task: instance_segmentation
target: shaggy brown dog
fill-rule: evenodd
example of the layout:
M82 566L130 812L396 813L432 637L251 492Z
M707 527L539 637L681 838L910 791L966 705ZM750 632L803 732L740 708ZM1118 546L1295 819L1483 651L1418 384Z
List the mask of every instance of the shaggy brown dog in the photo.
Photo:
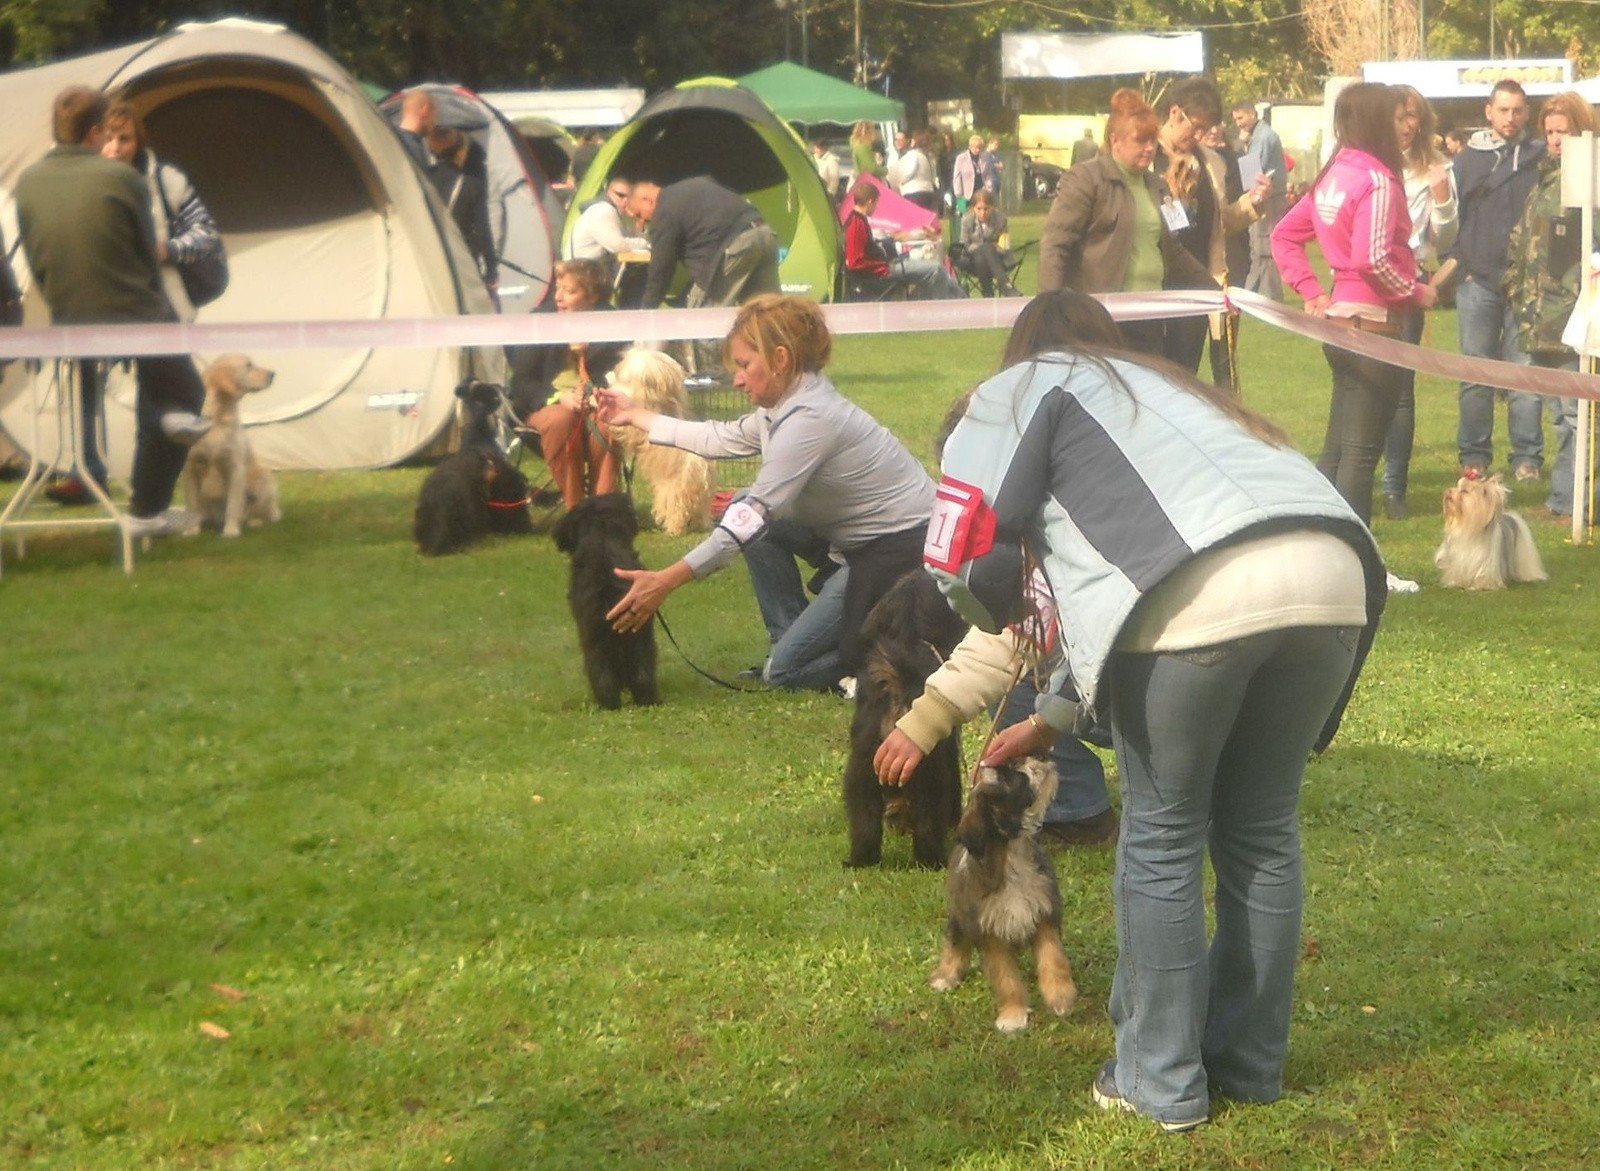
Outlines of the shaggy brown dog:
M615 429L612 438L650 486L652 515L658 526L671 535L710 529L711 501L716 489L716 472L712 462L699 455L673 447L649 443L643 432L629 426ZM683 367L664 353L636 347L628 352L610 376L611 386L626 393L636 406L677 418L689 417Z
M1057 786L1055 766L1043 758L1028 758L1018 763L981 769L957 829L957 844L951 853L946 883L948 917L938 965L930 976L930 987L943 992L954 988L966 975L972 947L980 949L983 969L999 1007L994 1027L1007 1033L1025 1028L1029 1018L1029 993L1016 954L1023 947L1032 946L1040 990L1046 1006L1057 1015L1069 1013L1078 998L1071 967L1061 943L1062 904L1053 862L1034 836Z
M576 624L591 692L596 703L609 710L620 707L622 690L628 689L636 705L651 705L661 702L656 680L656 651L652 623L630 633L618 633L605 616L627 592L627 583L613 572L618 568L643 569L643 565L632 543L639 527L632 498L623 492L586 498L561 518L551 533L558 548L571 556L568 602Z
M213 361L203 374L207 392L204 414L213 420L213 426L189 451L184 469L183 488L186 509L199 515L201 524L231 538L240 537L243 526L256 527L281 520L277 488L272 472L255 458L247 439L240 411L240 400L244 395L267 389L272 383L275 372L255 365L242 354L226 354Z
M965 634L966 624L953 612L929 574L917 568L900 579L870 612L862 632L869 649L857 685L850 752L843 780L843 795L851 837L847 867L879 864L885 816L896 829L911 831L916 864L933 869L945 865L948 832L961 814L961 783L958 733L938 743L902 786L881 786L872 763L877 749L922 692L926 681Z

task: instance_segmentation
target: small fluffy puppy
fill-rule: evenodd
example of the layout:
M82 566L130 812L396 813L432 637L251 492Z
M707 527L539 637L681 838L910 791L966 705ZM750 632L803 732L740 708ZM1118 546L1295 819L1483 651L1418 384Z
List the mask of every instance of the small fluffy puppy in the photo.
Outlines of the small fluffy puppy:
M965 634L966 625L946 602L933 578L919 567L903 576L870 611L862 630L868 649L857 683L849 753L842 786L851 846L845 865L855 867L880 863L884 823L911 834L915 864L936 870L946 864L948 834L961 815L962 783L958 733L936 744L902 786L881 786L872 762L879 747L923 691L925 683Z
M709 530L711 501L716 489L716 472L711 460L681 449L649 443L645 433L633 427L620 427L613 433L626 459L632 460L639 473L650 484L652 516L657 524L670 535ZM677 362L662 352L637 347L630 349L610 376L611 386L626 393L638 407L678 418L689 418L684 370Z
M996 1029L1010 1033L1027 1027L1030 995L1016 955L1023 947L1032 946L1040 990L1046 1006L1057 1015L1069 1013L1078 998L1071 967L1061 942L1062 903L1053 862L1034 837L1058 783L1055 768L1047 759L1032 757L995 768L980 768L965 811L957 827L957 844L951 852L946 883L948 917L938 964L930 978L931 987L942 992L954 988L966 974L972 947L980 949L983 969L998 1004Z
M499 387L470 379L457 387L456 394L463 402L462 447L437 465L422 483L414 513L413 534L421 553L431 556L460 552L489 533L528 534L534 530L528 508L532 495L527 479L506 459L497 442L492 421L501 404Z
M619 709L623 689L629 690L635 705L652 705L661 702L656 679L657 656L652 623L629 633L618 633L605 616L627 592L627 584L614 570L644 568L633 544L639 527L633 501L625 492L588 497L564 515L551 532L558 549L571 556L568 602L576 624L591 694L601 708Z
M1444 539L1433 557L1444 587L1480 590L1505 588L1510 582L1533 582L1546 580L1547 575L1530 530L1521 516L1505 508L1510 494L1498 474L1489 478L1463 477L1443 494Z
M183 479L185 508L199 515L202 526L220 530L223 537L237 538L245 525L256 527L282 519L274 474L256 459L249 444L239 408L242 396L267 389L273 382L274 372L253 364L247 356L227 353L210 363L203 376L207 394L203 413L214 422L211 428L188 452Z

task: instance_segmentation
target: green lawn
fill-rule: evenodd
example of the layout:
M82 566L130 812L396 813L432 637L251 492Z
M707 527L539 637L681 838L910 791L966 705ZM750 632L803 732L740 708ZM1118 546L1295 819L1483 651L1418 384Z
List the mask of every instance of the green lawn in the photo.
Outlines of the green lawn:
M1410 522L1376 522L1388 558L1424 591L1395 598L1339 741L1309 768L1304 804L1308 904L1286 1099L1270 1107L1221 1107L1211 1126L1183 1137L1094 1110L1087 1088L1112 1039L1104 1008L1114 959L1107 852L1061 853L1068 950L1084 995L1075 1015L1001 1037L981 980L945 996L926 989L942 918L940 878L910 868L908 842L890 839L883 868L848 872L839 798L849 707L824 695L730 695L698 677L663 643L661 708L601 713L588 702L564 599L564 562L543 537L495 542L458 557L423 561L408 540L419 470L281 477L285 522L232 543L212 536L162 543L125 578L103 534L36 539L0 580L0 722L6 751L0 777L0 1168L1284 1168L1589 1168L1600 1162L1600 959L1595 948L1600 812L1592 765L1597 727L1596 552L1535 521L1552 579L1545 585L1475 596L1433 586L1437 495L1453 476L1454 388L1424 380ZM994 366L999 334L841 338L833 371L839 384L924 455L947 403ZM1310 450L1320 439L1329 381L1316 347L1245 323L1244 394ZM677 594L667 616L696 662L727 675L760 658L763 636L742 567ZM647 564L663 565L689 544L652 533L639 542ZM1516 504L1532 510L1543 488L1518 487Z

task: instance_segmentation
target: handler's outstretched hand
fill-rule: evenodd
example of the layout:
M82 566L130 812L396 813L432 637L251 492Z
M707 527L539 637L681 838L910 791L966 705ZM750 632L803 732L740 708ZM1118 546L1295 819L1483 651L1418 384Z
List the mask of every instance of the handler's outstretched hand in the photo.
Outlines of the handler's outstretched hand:
M897 786L904 784L926 755L905 733L895 728L885 739L875 754L873 763L875 771L881 784Z
M627 593L606 615L617 632L626 633L645 629L668 595L680 585L693 578L686 562L681 560L664 570L632 569L619 568L614 571L618 577L630 583Z
M597 418L599 422L608 426L631 426L647 430L656 413L636 406L630 396L620 390L610 387L596 387L595 392L598 404Z

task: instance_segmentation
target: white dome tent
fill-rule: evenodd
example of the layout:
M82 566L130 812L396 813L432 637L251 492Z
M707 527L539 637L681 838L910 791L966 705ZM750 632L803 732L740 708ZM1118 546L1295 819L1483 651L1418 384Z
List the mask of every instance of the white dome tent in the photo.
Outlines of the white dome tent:
M226 244L232 278L224 295L199 313L201 323L404 318L494 311L454 223L377 108L348 74L322 51L278 25L232 19L182 26L154 40L0 77L0 106L9 114L0 130L0 223L9 242L17 238L12 192L20 172L51 149L50 103L68 84L90 85L131 103L142 113L155 153L185 170L218 223ZM280 468L359 468L391 465L425 448L455 416L454 386L470 368L479 377L499 378L504 362L497 350L351 348L253 352L253 360L278 372L272 387L243 401L253 447L269 463ZM107 393L108 462L114 474L125 477L132 460L134 387L131 377L115 371ZM12 363L0 385L0 425L19 445L31 442L34 420L26 363ZM19 250L15 259L29 325L49 322ZM42 443L53 443L51 415Z

